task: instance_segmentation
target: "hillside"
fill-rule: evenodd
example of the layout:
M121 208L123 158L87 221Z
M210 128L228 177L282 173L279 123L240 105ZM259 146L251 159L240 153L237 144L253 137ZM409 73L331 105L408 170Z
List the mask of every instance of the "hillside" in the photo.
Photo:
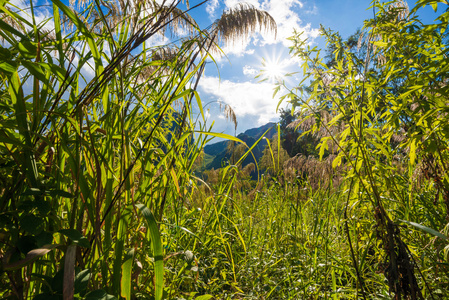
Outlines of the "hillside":
M212 161L206 165L206 169L217 169L223 166L223 164L231 158L231 154L227 152L227 146L230 141L221 141L204 147L205 154L213 157ZM271 122L256 128L249 129L244 132L239 134L237 137L246 143L248 147L253 146L256 141L268 130L271 129L264 137L271 138L276 132L275 127L276 123ZM261 140L258 145L256 145L252 152L256 160L258 161L262 155L264 149L267 144L265 140ZM243 167L250 163L254 163L254 159L251 155L245 159L242 165Z

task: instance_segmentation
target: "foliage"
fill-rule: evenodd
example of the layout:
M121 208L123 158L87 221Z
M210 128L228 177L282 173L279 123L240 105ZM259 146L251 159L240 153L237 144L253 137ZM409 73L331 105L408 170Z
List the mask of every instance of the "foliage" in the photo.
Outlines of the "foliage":
M377 11L375 19L367 21L359 39L359 46L363 43L365 55L362 61L357 51L347 43L343 43L339 35L322 28L322 33L333 50L335 60L325 65L319 55L319 50L306 47L299 34L292 37L293 46L290 51L304 61L304 76L310 79L310 84L306 89L302 86L292 89L284 96L302 113L298 126L315 119L308 132L321 132L320 157L330 150L337 154L332 163L333 168L345 164L345 181L342 187L345 191L346 205L344 212L346 234L357 279L358 291L364 299L372 293L361 271L360 248L366 243L351 236L350 225L357 221L350 215L350 211L360 211L367 207L373 213L357 215L375 226L370 229L376 232L378 241L374 249L379 256L389 288L395 299L416 299L434 295L439 288L428 284L436 279L429 275L422 274L428 266L426 261L419 264L419 248L399 223L417 224L431 233L430 228L443 229L448 222L441 215L447 215L447 141L448 123L447 114L443 112L447 106L447 79L446 70L448 46L444 43L449 11L442 13L435 24L427 25L422 24L415 13L429 1L419 1L410 15L404 1L381 3L373 0L373 6ZM423 176L433 181L426 191L436 196L431 212L443 208L444 213L425 217L409 213L408 207L416 204L423 190L416 190L416 173L425 168ZM434 266L445 259L439 249L441 245L441 240L435 244ZM408 172L403 173L404 165ZM434 7L437 1L431 1Z
M33 1L22 11L8 3L1 7L0 34L4 40L0 52L0 143L0 253L1 257L0 294L3 298L169 299L447 299L449 278L448 247L448 173L447 32L449 11L442 12L436 24L422 24L417 16L423 5L437 6L438 1L420 0L410 14L402 1L380 3L374 0L375 19L367 21L358 38L346 43L339 35L323 28L322 33L334 58L329 64L318 49L307 47L299 33L292 37L292 54L302 59L305 80L295 88L284 86L288 91L282 98L292 104L297 121L281 123L266 148L259 165L243 163L262 140L246 146L241 139L211 132L193 116L193 104L202 110L196 86L216 39L233 38L232 14L224 14L225 33L221 33L218 21L203 32L177 3L163 7L152 1L116 9L107 2L86 2L79 8L69 8L59 1L53 0L54 33L46 31L45 22L39 23ZM201 169L204 144L213 136L229 138L240 149L231 149L232 163L208 172L206 182L193 173ZM147 38L186 25L193 34L173 45L175 49L148 46ZM287 129L300 134L310 154L289 157L281 142ZM233 12L256 23L257 9ZM249 175L260 168L269 170L256 183ZM254 29L249 23L242 35ZM116 18L105 19L105 12Z
M48 12L50 17L41 19L47 8L35 7L35 1L30 1L25 8L6 1L1 4L0 33L3 43L0 49L1 139L0 207L2 272L0 279L1 296L13 298L70 298L107 299L136 297L154 299L166 297L172 287L164 288L164 262L167 258L162 245L168 228L176 226L196 184L192 171L210 132L205 129L202 106L196 88L211 49L217 49L216 36L228 40L240 34L248 35L255 27L272 29L275 25L271 16L248 5L224 13L226 32L221 32L220 22L202 32L181 6L181 1L164 2L148 1L81 1L78 7L69 7L59 0L53 0ZM181 26L191 34L168 47L152 46L146 40L161 34L176 33ZM193 115L194 103L201 113L198 121ZM166 210L170 212L170 223L163 222ZM194 130L199 132L194 140Z

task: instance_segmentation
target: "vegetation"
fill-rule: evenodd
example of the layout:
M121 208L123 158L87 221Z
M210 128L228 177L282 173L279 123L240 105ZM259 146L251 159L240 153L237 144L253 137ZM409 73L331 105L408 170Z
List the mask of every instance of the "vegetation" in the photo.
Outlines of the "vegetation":
M410 12L404 1L372 2L375 18L366 21L361 31L346 41L329 29L321 28L328 43L328 55L323 58L318 49L309 47L298 32L293 35L291 53L303 61L304 80L294 88L281 81L275 90L292 105L291 119L286 112L258 162L242 164L263 139L262 135L248 147L241 139L228 136L235 144L228 143L229 165L197 175L202 170L205 144L212 136L225 137L205 127L201 100L196 89L206 62L222 42L246 35L260 26L273 30L275 25L270 15L243 4L225 14L211 26L202 31L188 14L188 3L142 1L84 2L78 7L69 7L58 0L52 0L51 20L42 20L32 0L25 9L8 2L1 5L0 32L3 41L0 53L0 154L0 253L1 259L0 296L11 299L339 299L447 299L449 278L449 182L448 165L449 148L447 31L449 10L442 12L435 24L422 24L418 17L422 6L448 5L447 1L419 0ZM150 46L147 39L170 30L174 35L181 26L190 33L169 46ZM199 118L193 114L194 104L201 110ZM261 174L256 181L251 176L252 171ZM46 26L54 21L54 32Z

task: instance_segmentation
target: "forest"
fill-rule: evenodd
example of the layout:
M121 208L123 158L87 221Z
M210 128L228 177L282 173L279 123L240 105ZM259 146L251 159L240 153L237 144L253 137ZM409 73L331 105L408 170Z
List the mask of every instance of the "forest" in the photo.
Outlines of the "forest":
M448 46L449 4L447 0L419 0L410 8L404 0L370 2L373 17L347 38L322 25L320 35L327 42L324 49L312 46L299 30L291 33L290 55L301 61L300 82L278 80L272 90L289 109L280 109L280 121L252 138L218 133L206 121L204 105L198 87L207 64L223 54L224 45L258 31L276 32L276 21L266 12L244 2L225 12L207 27L202 29L190 14L208 1L146 0L23 1L0 0L0 297L4 299L193 299L449 299L449 71ZM212 160L203 150L216 138L224 138L226 151L214 168L204 168ZM421 10L431 7L438 16L430 25L420 20ZM148 42L159 35L172 35L175 42L160 45ZM235 108L223 105L222 110L229 122L237 123ZM52 12L51 18L42 18L42 7ZM266 81L263 69L257 78Z

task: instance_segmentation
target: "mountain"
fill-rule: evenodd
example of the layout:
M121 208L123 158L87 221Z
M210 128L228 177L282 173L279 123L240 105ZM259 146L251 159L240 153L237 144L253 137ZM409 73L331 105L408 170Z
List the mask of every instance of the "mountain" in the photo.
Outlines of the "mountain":
M225 164L231 159L231 154L227 152L227 146L230 141L222 141L212 144L204 146L204 149L205 154L212 156L213 160L208 164L207 163L206 169L216 169L220 168ZM260 127L249 129L242 133L237 136L237 137L247 144L248 147L254 146L253 145L267 130L272 129L264 136L269 139L277 133L276 128L276 123L270 122ZM260 159L267 144L266 140L261 140L254 148L252 151L257 162ZM249 155L243 162L242 167L246 166L247 164L254 163L254 159L252 155Z

